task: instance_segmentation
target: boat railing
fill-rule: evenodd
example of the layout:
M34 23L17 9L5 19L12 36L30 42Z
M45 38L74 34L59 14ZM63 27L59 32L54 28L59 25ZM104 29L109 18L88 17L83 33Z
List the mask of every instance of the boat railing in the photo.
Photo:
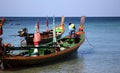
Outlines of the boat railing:
M26 50L35 49L38 48L36 49L45 48L58 48L58 46L41 46L37 47L9 47L9 50Z

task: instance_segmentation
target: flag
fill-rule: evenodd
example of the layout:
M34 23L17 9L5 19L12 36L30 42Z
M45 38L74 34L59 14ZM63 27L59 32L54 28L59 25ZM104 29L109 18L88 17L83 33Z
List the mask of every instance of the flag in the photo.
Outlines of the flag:
M55 24L55 17L53 17L53 42L57 43L56 42L56 35Z
M35 26L35 33L40 32L40 30L39 27L40 29L39 22L38 20Z
M34 44L34 46L39 46L41 38L40 34L40 30L39 21L37 21L37 24L35 26L35 31L33 40Z

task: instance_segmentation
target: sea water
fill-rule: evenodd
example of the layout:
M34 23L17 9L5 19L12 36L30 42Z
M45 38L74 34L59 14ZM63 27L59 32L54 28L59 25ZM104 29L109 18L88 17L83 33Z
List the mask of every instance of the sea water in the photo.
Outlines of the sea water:
M58 62L40 66L36 66L13 71L1 71L1 73L120 73L120 17L86 17L85 26L85 37L86 39L84 43L79 47L77 51L68 58L62 58L64 59ZM15 46L20 46L20 42L21 38L17 36L13 36L16 35L17 35L19 30L22 28L26 27L27 28L29 33L34 33L34 27L38 19L40 22L40 32L41 32L45 31L46 27L46 18L44 17L6 17L7 21L8 20L3 26L3 35L0 37L3 38L3 43L10 43L14 45ZM77 29L80 23L80 17L66 17L65 20L65 32L62 37L68 35L68 25L70 22L75 24ZM52 29L52 17L50 17L48 21L49 21L49 29ZM61 19L60 17L56 17L56 25L59 25Z

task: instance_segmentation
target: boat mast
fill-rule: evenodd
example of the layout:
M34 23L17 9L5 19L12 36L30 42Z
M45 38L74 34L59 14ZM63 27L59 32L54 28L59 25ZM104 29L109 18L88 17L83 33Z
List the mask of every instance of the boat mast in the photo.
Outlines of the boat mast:
M79 30L82 31L83 31L84 27L85 20L85 16L82 16L80 20L80 25Z
M46 32L50 31L48 29L48 16L46 19Z
M62 16L60 25L63 31L64 29L65 31L64 24L64 20L65 18L66 17Z
M56 43L56 35L55 24L55 17L53 17L53 42Z
M82 16L80 20L80 24L83 25L85 22L85 16Z

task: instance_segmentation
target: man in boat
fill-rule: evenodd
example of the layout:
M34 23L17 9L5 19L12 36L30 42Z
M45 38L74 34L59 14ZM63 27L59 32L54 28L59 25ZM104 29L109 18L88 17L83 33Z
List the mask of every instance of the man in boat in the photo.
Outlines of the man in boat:
M69 23L69 34L71 39L72 36L72 34L74 38L75 36L75 32L76 28L74 24L73 23Z
M23 28L23 29L20 30L22 31L18 31L19 35L22 37L23 36L27 36L28 35L27 30L27 28Z

